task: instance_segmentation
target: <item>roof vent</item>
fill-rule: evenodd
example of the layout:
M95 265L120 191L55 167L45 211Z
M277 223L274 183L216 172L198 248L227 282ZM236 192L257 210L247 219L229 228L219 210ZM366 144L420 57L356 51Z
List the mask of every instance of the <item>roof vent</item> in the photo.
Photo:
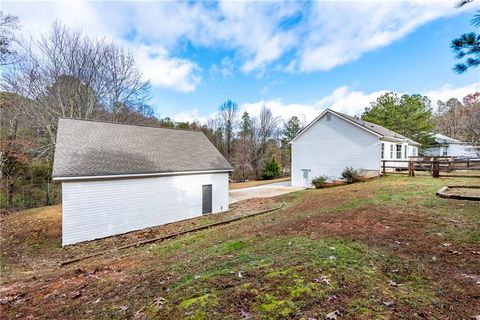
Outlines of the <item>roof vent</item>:
M326 117L327 121L330 121L331 119L331 114L329 113L327 113Z

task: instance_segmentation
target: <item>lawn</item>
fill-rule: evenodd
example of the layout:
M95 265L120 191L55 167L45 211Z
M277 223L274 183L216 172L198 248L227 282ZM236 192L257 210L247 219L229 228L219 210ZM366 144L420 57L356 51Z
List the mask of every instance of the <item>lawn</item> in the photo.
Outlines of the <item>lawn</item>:
M388 176L366 182L325 189L301 191L278 197L258 205L264 207L285 203L284 209L161 242L111 253L61 268L56 263L64 258L101 246L119 245L129 237L119 237L60 249L60 214L57 206L16 213L2 218L2 283L0 303L3 318L39 318L62 319L72 318L155 319L283 319L321 319L337 309L341 319L467 319L480 314L480 203L439 198L434 194L443 185L480 185L479 178L445 178ZM250 202L248 208L255 210L255 202Z

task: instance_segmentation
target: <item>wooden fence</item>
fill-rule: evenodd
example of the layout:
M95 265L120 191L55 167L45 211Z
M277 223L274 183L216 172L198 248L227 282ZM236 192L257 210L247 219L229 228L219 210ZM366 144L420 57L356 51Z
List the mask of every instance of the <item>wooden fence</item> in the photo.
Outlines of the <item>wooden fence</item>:
M399 172L407 170L409 176L415 176L415 171L429 171L433 177L439 177L441 172L449 173L453 171L469 171L480 170L480 158L466 158L444 157L411 157L407 160L381 160L382 164L382 174L386 173L388 169L395 169L391 172Z

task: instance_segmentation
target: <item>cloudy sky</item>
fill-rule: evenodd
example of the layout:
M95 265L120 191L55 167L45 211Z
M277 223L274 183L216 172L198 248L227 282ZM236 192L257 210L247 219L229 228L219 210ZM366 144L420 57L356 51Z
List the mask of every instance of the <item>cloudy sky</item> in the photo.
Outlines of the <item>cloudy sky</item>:
M454 8L455 1L417 2L399 1L365 2L356 1L338 2L176 2L154 1L130 2L96 1L35 2L16 2L2 1L2 11L19 16L23 33L35 37L48 31L53 21L60 21L69 26L81 27L85 33L95 37L112 39L131 50L144 74L153 86L153 104L159 117L169 116L181 121L197 119L203 121L215 112L220 104L227 99L232 99L245 110L255 114L263 103L271 107L275 114L285 117L296 115L307 121L313 119L322 109L329 107L352 115L358 114L381 94L388 91L425 94L434 102L464 95L480 90L480 73L478 69L459 76L451 70L455 62L450 46L451 40L462 33L474 30L470 23L476 3L461 9Z

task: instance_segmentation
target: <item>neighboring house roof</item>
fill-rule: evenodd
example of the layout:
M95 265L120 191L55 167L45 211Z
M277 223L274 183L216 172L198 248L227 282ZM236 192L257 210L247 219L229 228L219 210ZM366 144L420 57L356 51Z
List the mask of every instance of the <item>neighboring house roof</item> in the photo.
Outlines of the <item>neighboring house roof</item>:
M292 141L292 142L296 139L311 126L321 118L328 113L331 113L359 127L381 138L390 139L398 141L406 141L410 144L415 145L420 145L419 143L412 140L404 136L386 128L377 124L365 121L356 117L353 117L330 109L326 109L316 118L303 129Z
M58 180L70 177L85 177L139 175L200 171L230 171L234 169L202 132L162 128L105 122L61 118L59 120L53 170L53 179Z
M437 134L433 134L433 138L437 144L466 144L466 143L450 137L441 134L435 133Z

